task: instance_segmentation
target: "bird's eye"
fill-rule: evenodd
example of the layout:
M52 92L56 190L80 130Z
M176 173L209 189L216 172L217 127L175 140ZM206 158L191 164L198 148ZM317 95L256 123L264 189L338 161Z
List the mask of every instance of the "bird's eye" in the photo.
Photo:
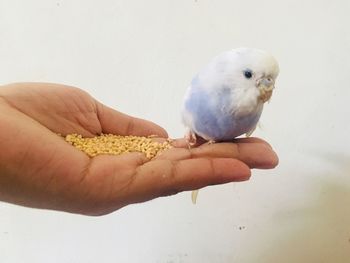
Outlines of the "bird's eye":
M251 70L245 70L244 72L244 76L248 79L250 79L253 75L253 74Z

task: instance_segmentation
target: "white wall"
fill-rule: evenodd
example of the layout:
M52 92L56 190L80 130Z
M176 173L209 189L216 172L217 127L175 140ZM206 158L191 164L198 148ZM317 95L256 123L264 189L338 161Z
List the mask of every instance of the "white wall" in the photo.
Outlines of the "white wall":
M93 218L51 211L42 211L0 203L0 261L5 263L34 262L215 262L265 263L278 262L350 262L350 108L350 26L350 2L346 0L229 1L189 0L166 1L162 0L137 1L49 0L0 0L0 84L22 81L45 81L63 83L81 87L103 102L122 111L155 121L167 129L172 137L182 136L184 130L180 121L179 110L183 94L194 73L213 56L220 52L234 47L249 46L268 50L279 59L281 72L272 102L266 107L262 119L263 128L254 134L270 141L280 155L280 166L272 171L254 171L252 179L248 182L206 188L200 192L198 206L191 205L189 192L137 205L129 206L108 216Z

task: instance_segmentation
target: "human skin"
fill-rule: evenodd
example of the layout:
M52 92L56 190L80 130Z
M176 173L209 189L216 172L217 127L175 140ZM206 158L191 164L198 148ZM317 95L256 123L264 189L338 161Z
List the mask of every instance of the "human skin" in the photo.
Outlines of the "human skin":
M257 138L236 139L231 143L203 144L194 148L189 148L184 139L173 140L173 148L150 160L141 153L130 153L117 156L101 155L91 158L66 142L57 134L65 135L75 133L90 137L105 133L142 136L157 135L160 142L168 137L167 132L159 126L149 121L132 117L105 106L80 89L64 85L45 83L17 83L0 87L0 201L36 208L50 209L88 215L102 215L110 213L132 203L144 202L158 197L171 195L183 191L193 190L212 185L249 180L252 168L269 169L274 168L278 163L278 157L267 142Z

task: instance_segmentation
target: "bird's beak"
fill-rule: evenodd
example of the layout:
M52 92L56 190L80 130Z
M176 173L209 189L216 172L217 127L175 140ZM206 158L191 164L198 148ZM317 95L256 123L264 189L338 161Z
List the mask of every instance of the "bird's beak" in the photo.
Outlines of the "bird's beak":
M273 89L275 88L275 84L274 80L270 77L263 77L259 79L258 79L256 83L257 88L259 89L260 93L259 99L261 99L264 103L267 101L269 101L272 95Z

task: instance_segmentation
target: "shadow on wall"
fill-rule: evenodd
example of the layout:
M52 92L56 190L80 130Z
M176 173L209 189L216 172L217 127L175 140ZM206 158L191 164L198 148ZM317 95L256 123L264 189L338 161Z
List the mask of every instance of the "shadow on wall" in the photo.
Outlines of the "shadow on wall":
M305 176L312 177L315 184L310 187L310 194L311 198L306 200L304 204L298 203L298 206L288 207L284 210L278 212L273 216L278 225L269 238L273 247L270 247L261 252L256 262L282 262L287 263L302 262L319 263L323 262L342 263L350 262L350 157L338 154L326 154L322 155L318 153L316 157L319 157L332 166L332 173L315 174L311 174L305 171Z

